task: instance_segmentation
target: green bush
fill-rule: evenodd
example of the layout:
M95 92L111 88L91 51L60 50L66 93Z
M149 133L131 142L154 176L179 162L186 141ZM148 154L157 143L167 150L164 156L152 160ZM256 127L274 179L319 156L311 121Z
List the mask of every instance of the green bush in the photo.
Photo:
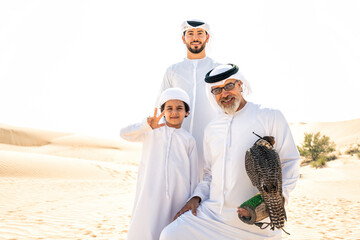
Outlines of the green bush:
M338 159L336 158L338 157L334 154L327 156L326 157L326 161L330 161Z
M328 157L328 154L334 151L335 151L335 143L330 141L330 139L328 136L324 135L321 136L320 132L315 133L317 134L309 133L305 133L304 140L304 142L300 148L298 145L298 148L300 155L306 158L311 164L311 166L318 168L319 167L323 167L325 166L327 161L332 160L334 159L334 155ZM336 155L335 158L336 160Z
M354 154L357 155L358 158L360 158L360 144L356 144L358 145L349 146L351 147L349 149L345 151L345 153L350 155L353 156Z
M311 166L317 168L321 168L326 166L327 158L324 156L319 157L317 160L314 161L311 161Z

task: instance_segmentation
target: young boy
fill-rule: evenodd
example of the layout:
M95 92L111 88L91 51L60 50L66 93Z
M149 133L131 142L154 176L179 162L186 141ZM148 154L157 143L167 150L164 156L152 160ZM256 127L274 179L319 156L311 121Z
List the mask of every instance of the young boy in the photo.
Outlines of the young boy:
M193 192L199 181L198 172L198 162L196 145L195 140L188 132L181 128L182 123L185 117L189 116L189 108L190 104L189 97L186 92L178 88L169 88L161 94L159 103L161 107L161 115L157 117L157 108L154 115L141 123L129 126L121 130L121 137L129 141L143 141L142 154L139 166L136 195L128 235L128 240L158 240L161 232L164 227L170 223L178 211L182 208ZM165 115L165 123L159 125L159 120Z

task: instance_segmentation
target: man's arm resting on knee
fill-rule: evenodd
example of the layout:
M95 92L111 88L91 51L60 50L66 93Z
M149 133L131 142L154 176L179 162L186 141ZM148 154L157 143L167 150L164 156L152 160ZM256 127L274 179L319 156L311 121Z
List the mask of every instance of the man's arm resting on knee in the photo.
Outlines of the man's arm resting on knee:
M197 196L195 196L191 198L185 205L176 215L173 220L173 221L178 218L178 217L184 213L189 210L191 210L193 215L196 216L197 214L196 210L200 204L201 200L201 198Z

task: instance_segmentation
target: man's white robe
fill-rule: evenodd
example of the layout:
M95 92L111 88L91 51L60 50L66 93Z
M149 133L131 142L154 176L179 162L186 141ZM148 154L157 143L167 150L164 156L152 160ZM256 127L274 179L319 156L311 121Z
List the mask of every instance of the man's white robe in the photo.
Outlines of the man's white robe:
M188 59L186 58L181 62L172 65L166 70L160 90L159 95L167 88L177 87L186 91L190 98L190 114L184 121L182 127L193 135L196 140L199 157L199 166L200 174L202 174L203 162L203 136L205 128L210 121L216 117L216 112L210 103L207 97L205 85L206 84L204 80L207 73L218 65L214 60L208 57L201 59Z
M193 195L201 197L202 201L197 211L197 216L193 216L189 210L163 230L160 240L187 239L247 239L251 240L270 239L281 239L281 231L277 229L273 231L268 228L263 230L256 226L243 223L238 217L236 208L259 192L252 184L245 170L245 152L259 139L252 132L256 133L261 136L275 136L275 148L279 155L282 165L283 193L287 203L288 195L294 188L299 177L299 154L288 125L281 112L277 110L262 108L258 105L248 102L241 110L232 115L223 114L209 124L205 131L204 142L205 165L204 172L204 179L197 187ZM270 222L268 218L262 222Z
M199 182L197 153L195 140L187 131L166 126L152 130L145 120L144 122L126 127L121 130L121 137L129 141L143 141L142 156L139 165L136 194L128 235L128 240L158 240L161 232L164 227L169 224L178 211L182 208L193 192Z

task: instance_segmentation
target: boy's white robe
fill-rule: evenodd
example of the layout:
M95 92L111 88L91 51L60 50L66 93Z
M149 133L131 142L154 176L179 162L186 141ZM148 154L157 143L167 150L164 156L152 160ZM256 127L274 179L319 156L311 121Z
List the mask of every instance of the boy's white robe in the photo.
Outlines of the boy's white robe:
M129 141L143 141L142 156L139 165L136 194L128 235L128 240L158 240L161 232L164 227L169 224L178 211L182 208L193 192L199 182L197 153L195 140L188 132L183 129L178 129L165 126L152 130L145 120L144 122L126 127L121 130L121 137Z
M263 230L256 226L243 223L238 217L237 207L259 192L252 184L246 172L245 165L245 152L259 139L252 132L256 133L261 136L275 136L275 148L279 155L282 165L283 193L287 203L288 195L294 188L299 177L299 154L288 125L280 111L261 107L248 101L244 108L232 115L223 114L209 124L205 130L204 143L205 164L203 181L197 187L193 195L201 197L202 201L197 211L197 216L193 216L189 210L163 230L160 240L187 239L247 239L251 240L270 239L281 239L281 230L272 231L268 228ZM262 222L270 222L268 218Z

